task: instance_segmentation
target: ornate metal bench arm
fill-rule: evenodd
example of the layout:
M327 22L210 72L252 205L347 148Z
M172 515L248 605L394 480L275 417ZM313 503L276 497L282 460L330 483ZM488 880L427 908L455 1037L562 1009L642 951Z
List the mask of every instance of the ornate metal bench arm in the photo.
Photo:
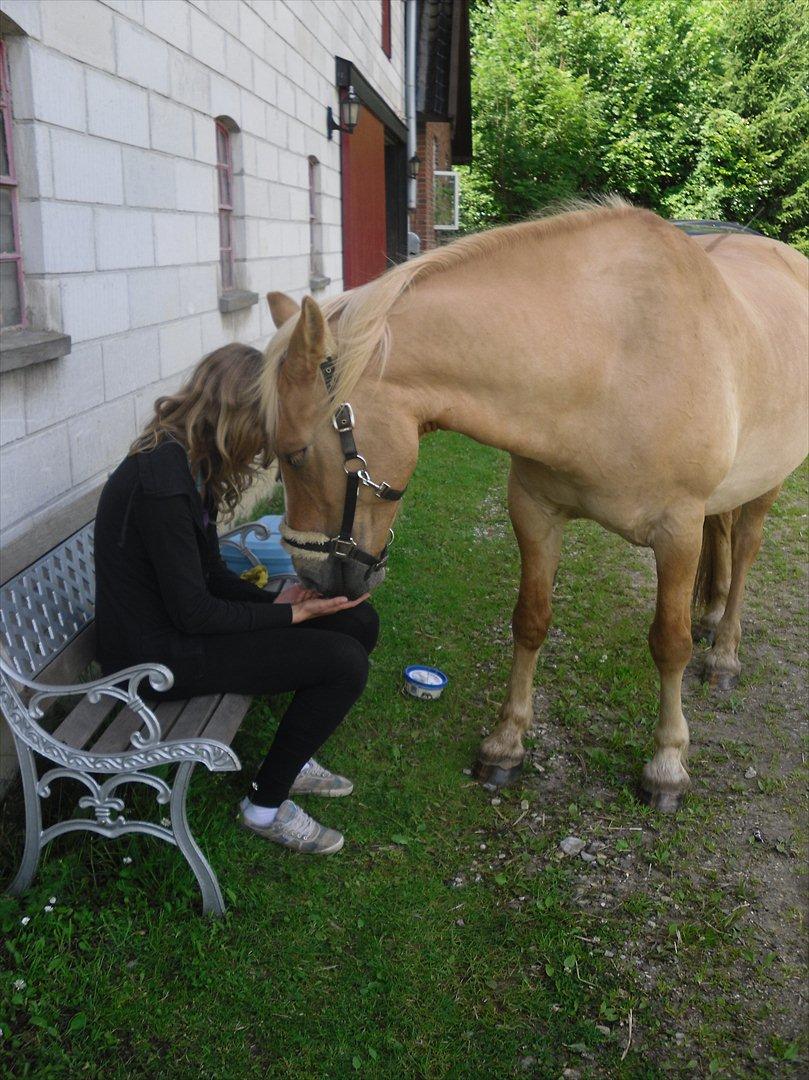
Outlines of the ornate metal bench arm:
M161 741L160 723L151 708L143 701L138 692L141 682L147 678L156 691L167 691L174 683L173 675L167 667L157 664L144 664L132 666L100 679L81 684L50 686L22 676L0 657L0 669L7 680L35 691L26 705L18 697L18 704L31 720L39 720L44 716L43 702L56 697L86 695L91 703L95 704L104 696L112 697L121 701L142 719L145 730L134 733L131 739L131 744L139 750L154 746ZM126 683L126 688L119 687L120 683Z
M254 534L260 540L267 540L271 534L269 529L260 522L256 521L239 527L221 535L219 539L220 546L225 545L236 548L249 562L253 566L263 565L247 545L246 540L249 535Z
M138 685L147 677L156 690L166 690L173 684L173 677L168 668L157 664L144 664L122 670L100 680L72 686L48 686L20 675L0 657L0 706L16 739L59 765L84 772L130 773L159 765L192 762L203 763L210 771L237 771L242 767L237 756L230 747L213 739L197 738L162 741L159 720L137 693ZM44 713L39 703L48 698L87 694L91 701L97 701L103 696L114 697L121 701L141 718L145 728L131 736L131 748L120 752L98 754L59 742L36 722ZM28 704L23 701L14 683L35 691ZM126 689L118 686L126 683Z

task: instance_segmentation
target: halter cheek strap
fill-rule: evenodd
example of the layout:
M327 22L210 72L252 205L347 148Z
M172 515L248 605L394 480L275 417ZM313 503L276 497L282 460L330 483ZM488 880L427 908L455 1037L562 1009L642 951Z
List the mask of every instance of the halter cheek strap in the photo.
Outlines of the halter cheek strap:
M356 513L359 485L364 486L373 490L376 497L385 501L400 501L407 489L395 489L385 482L376 483L369 474L366 460L358 451L354 437L354 414L350 403L344 402L337 407L332 418L333 425L338 434L344 459L344 469L346 476L346 488L341 526L338 535L324 540L302 539L300 534L282 525L282 533L285 545L291 549L319 555L332 555L336 558L358 561L369 568L367 573L381 569L387 563L389 542L378 557L359 548L352 535ZM320 366L326 389L331 394L334 381L336 365L333 357L329 356ZM391 541L394 533L390 529Z

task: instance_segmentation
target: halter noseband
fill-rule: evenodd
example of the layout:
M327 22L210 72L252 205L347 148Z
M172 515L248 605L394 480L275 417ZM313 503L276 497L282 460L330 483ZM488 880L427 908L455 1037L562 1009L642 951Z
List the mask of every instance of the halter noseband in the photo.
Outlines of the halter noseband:
M378 557L360 548L352 535L356 512L359 485L372 489L376 497L385 501L399 501L407 489L395 489L385 482L377 483L370 477L366 459L358 451L354 437L354 413L350 403L345 402L337 406L332 417L332 423L338 434L344 458L344 469L346 476L346 489L341 527L338 535L321 541L297 539L287 531L284 537L285 545L298 550L321 554L332 555L336 558L357 561L368 567L366 575L383 567L387 563L389 542ZM336 366L334 357L328 356L320 366L327 392L331 394ZM358 463L360 468L351 468L351 463ZM391 542L394 536L393 530L389 530Z

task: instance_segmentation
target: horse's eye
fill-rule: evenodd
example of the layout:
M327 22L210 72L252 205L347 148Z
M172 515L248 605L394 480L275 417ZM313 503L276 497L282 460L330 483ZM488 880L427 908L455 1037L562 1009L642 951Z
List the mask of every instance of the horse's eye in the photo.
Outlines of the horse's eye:
M307 447L305 447L290 453L283 455L285 461L294 468L298 468L302 465L306 452Z

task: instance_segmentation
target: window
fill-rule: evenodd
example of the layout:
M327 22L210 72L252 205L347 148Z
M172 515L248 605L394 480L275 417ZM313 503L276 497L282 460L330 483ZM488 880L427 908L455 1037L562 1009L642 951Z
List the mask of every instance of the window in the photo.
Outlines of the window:
M226 292L234 288L233 217L233 169L231 145L231 133L222 121L216 120L219 231L220 243L220 266L222 290Z
M436 230L450 231L459 229L459 176L457 172L450 170L437 170L434 175L434 226Z
M322 263L322 237L320 179L319 175L320 165L318 158L310 154L308 160L310 257L309 261L310 287L312 291L324 288L332 280L324 275Z
M391 33L391 0L381 0L382 8L382 19L381 42L382 48L386 56L390 59L392 54Z
M17 182L14 168L10 90L5 44L0 39L0 166L0 327L21 327L26 323L23 287L23 276L17 202Z

